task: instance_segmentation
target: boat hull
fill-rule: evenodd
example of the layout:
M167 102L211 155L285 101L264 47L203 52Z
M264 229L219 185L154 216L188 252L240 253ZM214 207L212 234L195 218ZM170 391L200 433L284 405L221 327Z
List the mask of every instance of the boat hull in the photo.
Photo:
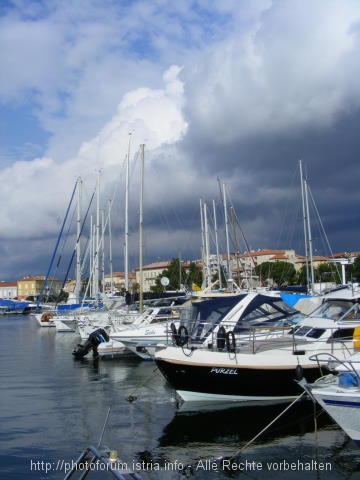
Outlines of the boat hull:
M316 388L312 390L312 394L318 402L335 422L341 427L350 438L360 445L360 401L359 388L353 390L356 391L342 391L338 388L325 391L322 389L317 390Z
M184 401L221 401L225 400L232 401L287 401L296 397L303 392L296 382L296 372L294 367L265 368L261 366L257 368L249 368L238 365L231 366L211 365L199 365L188 363L177 363L155 357L156 364L168 382L177 392ZM304 375L313 382L321 375L317 366L304 368Z

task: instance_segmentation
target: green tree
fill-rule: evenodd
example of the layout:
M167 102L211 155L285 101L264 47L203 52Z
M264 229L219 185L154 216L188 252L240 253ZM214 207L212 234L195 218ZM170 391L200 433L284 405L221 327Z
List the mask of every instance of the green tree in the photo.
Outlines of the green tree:
M297 278L296 283L300 285L305 285L306 287L307 283L306 267L307 266L303 265L297 274Z
M348 277L350 273L353 281L360 281L360 256L357 256L353 264L351 270L350 267L348 273L347 271L347 275Z
M180 262L179 258L173 258L170 263L169 267L163 270L161 274L156 278L155 285L151 287L151 291L156 293L160 293L164 291L164 287L161 283L161 278L166 276L169 280L169 284L165 289L172 290L180 290L181 287L180 282L187 287L185 288L191 289L193 281L199 285L201 285L202 274L201 270L195 263L191 262L187 270L181 265L181 277L180 274Z
M202 282L202 269L193 262L191 262L188 269L187 269L185 278L184 282L183 282L187 289L192 290L193 283L198 284L196 285L201 286Z
M275 284L279 287L294 283L296 279L296 273L294 265L290 263L286 262L278 261L280 262L265 262L257 266L257 270L262 279L264 280L268 278L272 279Z
M338 282L341 280L340 279L336 265L332 263L321 263L315 268L314 272L314 276L315 282Z
M323 263L317 266L314 270L314 278L315 282L339 282L340 278L339 277L338 268L335 264L329 263ZM297 283L303 285L307 285L306 266L305 264L299 271L297 275ZM310 270L309 273L310 276Z
M152 286L151 289L153 292L160 293L164 291L164 287L161 283L161 278L166 276L169 280L169 284L165 289L172 290L180 290L180 267L181 269L181 279L185 279L185 269L181 265L179 258L173 258L170 263L169 267L163 270L161 274L156 278L156 282L155 286Z

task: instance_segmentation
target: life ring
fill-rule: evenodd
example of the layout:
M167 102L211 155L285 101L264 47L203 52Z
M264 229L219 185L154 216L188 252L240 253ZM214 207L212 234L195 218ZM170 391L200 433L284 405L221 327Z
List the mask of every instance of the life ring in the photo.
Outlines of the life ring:
M224 327L225 326L221 326L218 331L217 334L216 343L217 341L217 349L222 350L225 348L226 338L226 331Z
M170 326L171 334L172 341L174 345L177 345L178 333L175 324L172 322Z
M53 316L53 313L51 312L44 312L46 313L42 314L41 318L41 322L49 322Z
M188 331L186 327L183 325L181 325L178 330L177 335L177 339L176 344L181 347L188 343L189 337Z
M226 347L228 352L234 353L236 349L236 345L235 336L233 331L230 331L226 333Z

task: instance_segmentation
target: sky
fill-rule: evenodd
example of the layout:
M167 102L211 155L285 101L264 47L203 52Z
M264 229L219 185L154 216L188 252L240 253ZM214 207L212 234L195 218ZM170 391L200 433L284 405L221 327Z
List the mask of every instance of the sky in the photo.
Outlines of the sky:
M138 267L139 235L140 145L144 143L144 262L152 262L180 256L184 260L201 258L200 198L207 203L211 250L215 254L213 200L215 204L220 251L226 251L224 216L218 185L225 185L227 204L235 214L235 232L229 225L231 249L294 248L299 255L304 253L299 167L300 159L309 185L314 255L335 252L360 250L359 234L360 126L360 6L359 0L224 0L217 2L206 0L173 2L169 0L1 0L0 5L0 281L16 280L27 275L44 275L48 269L68 207L69 213L56 254L57 275L67 270L76 239L76 198L69 204L76 180L82 178L82 212L89 211L82 238L83 257L86 251L91 214L96 224L96 200L89 204L100 174L100 206L106 222L111 199L111 239L114 271L124 270L125 160L129 154L129 269ZM109 230L105 230L105 268L108 272Z

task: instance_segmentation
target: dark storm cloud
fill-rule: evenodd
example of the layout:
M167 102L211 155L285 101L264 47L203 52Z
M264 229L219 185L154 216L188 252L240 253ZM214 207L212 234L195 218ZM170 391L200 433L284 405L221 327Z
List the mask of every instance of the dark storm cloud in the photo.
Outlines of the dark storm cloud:
M94 189L96 171L101 169L102 209L117 185L119 189L113 211L114 253L117 262L123 258L124 206L124 159L128 150L128 136L132 132L131 158L137 169L131 176L130 213L132 267L137 266L139 193L138 156L134 153L140 143L146 143L144 235L146 260L171 258L181 250L183 258L200 257L200 227L199 198L207 200L210 212L212 199L217 199L221 250L225 250L223 217L219 197L218 177L226 184L229 205L233 206L251 248L303 248L300 189L298 163L301 158L319 212L333 250L359 249L358 212L360 89L360 5L358 0L319 0L310 4L301 0L224 2L206 14L212 25L203 25L198 15L185 3L178 7L177 20L186 23L177 30L173 20L163 23L164 16L156 6L142 11L143 3L138 3L124 16L129 30L142 19L153 20L151 53L155 44L160 56L139 61L139 53L123 48L119 17L106 10L95 25L82 24L75 33L67 20L72 12L58 11L64 15L60 25L52 15L38 24L4 18L2 65L9 67L1 85L0 98L22 102L20 92L36 89L41 122L51 135L47 156L14 162L0 171L2 214L3 277L32 268L33 273L43 273L51 254L76 177L81 174L90 194ZM64 58L64 76L58 64L52 69L53 59ZM92 8L102 10L101 2L93 2ZM27 75L21 75L28 58ZM67 42L69 32L73 34L73 42ZM118 3L109 2L117 11ZM160 38L156 33L165 26ZM27 255L17 255L15 248ZM15 65L11 58L21 59Z
M245 229L249 225L249 234L252 238L252 244L261 247L275 247L277 242L276 236L286 205L301 203L300 188L299 159L302 159L304 176L308 177L308 182L318 210L331 243L336 250L359 249L358 231L359 215L357 206L359 197L360 163L359 159L360 143L360 111L349 114L341 115L331 127L309 129L290 134L267 135L262 133L255 138L240 140L230 145L222 146L212 142L202 143L186 140L193 149L194 157L207 160L194 163L200 175L213 176L215 193L216 178L220 177L228 183L236 211L240 212ZM253 233L251 224L256 219L273 218L265 227L267 231Z

